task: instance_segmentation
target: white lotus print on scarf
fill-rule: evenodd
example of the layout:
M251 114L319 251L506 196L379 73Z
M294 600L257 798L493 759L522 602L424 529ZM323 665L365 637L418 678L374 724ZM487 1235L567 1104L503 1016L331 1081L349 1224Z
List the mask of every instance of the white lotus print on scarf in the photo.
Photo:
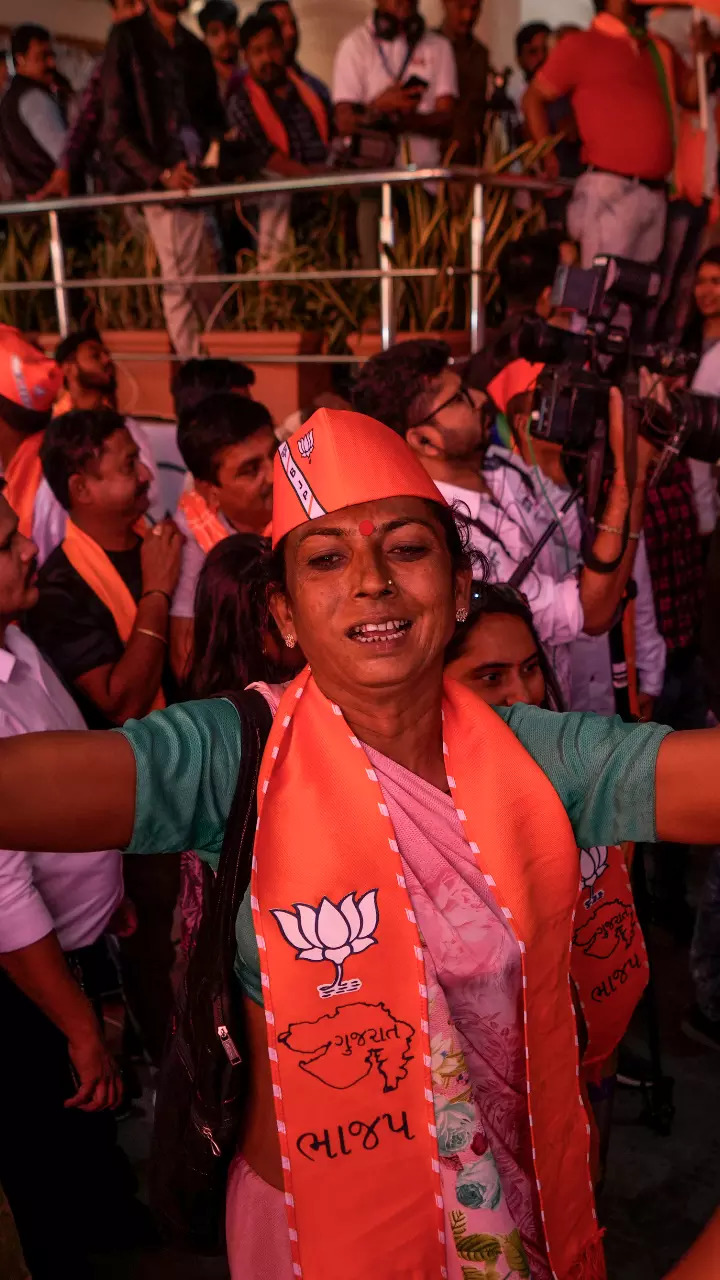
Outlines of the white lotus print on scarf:
M373 936L379 921L377 902L378 889L365 892L356 902L356 892L348 894L336 905L324 896L317 908L304 904L294 904L292 910L271 910L285 939L297 952L297 959L316 962L329 961L335 968L334 982L318 985L317 990L322 998L336 997L360 990L363 982L356 978L344 980L344 968L349 959L376 944L377 939Z

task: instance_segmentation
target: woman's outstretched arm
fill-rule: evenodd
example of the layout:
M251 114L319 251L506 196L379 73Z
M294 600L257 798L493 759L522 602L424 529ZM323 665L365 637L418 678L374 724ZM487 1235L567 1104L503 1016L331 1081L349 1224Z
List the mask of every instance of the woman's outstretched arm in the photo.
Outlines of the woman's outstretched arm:
M671 842L706 844L720 844L720 728L706 730L678 732L666 736L659 749L656 770L656 826L658 839Z
M134 822L136 783L136 766L132 746L120 732L36 732L0 741L0 847L29 850L86 851L107 848L124 848L130 843Z

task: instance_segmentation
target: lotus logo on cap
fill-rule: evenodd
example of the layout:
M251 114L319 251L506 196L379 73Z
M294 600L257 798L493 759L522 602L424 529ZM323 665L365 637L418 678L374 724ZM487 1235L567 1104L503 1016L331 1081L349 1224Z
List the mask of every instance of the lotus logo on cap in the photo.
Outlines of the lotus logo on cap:
M309 460L314 448L314 432L311 430L303 436L299 438L297 442L299 452L304 459Z

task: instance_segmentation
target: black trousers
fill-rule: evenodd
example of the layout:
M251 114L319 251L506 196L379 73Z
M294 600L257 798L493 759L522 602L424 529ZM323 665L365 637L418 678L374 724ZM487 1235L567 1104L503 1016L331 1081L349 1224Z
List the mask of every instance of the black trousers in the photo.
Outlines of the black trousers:
M86 1280L90 1275L86 1256L103 1238L134 1193L134 1179L126 1158L116 1144L116 1124L112 1113L89 1113L64 1108L64 1101L75 1093L65 1038L43 1013L0 970L0 1180L13 1213L28 1267L34 1280Z

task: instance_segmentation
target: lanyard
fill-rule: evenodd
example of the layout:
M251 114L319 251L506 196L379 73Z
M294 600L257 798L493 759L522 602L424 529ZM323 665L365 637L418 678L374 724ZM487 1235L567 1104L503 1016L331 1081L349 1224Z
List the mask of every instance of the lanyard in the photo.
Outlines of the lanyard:
M401 82L404 75L414 55L416 44L408 44L407 52L401 67L396 76L389 64L383 44L384 42L376 38L375 43L377 51L386 72L391 79L393 83Z

